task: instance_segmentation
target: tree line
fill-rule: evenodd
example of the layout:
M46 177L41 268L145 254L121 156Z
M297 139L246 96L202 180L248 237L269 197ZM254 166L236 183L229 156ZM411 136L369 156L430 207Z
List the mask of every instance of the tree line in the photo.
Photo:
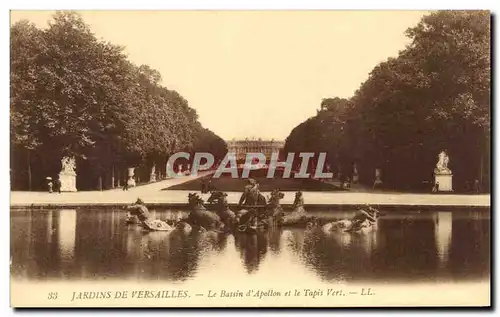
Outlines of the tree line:
M385 187L414 190L425 183L433 181L433 171L437 161L437 156L443 149L449 154L455 191L466 190L474 180L479 180L484 190L490 190L490 66L490 14L486 11L437 11L423 17L419 23L405 32L411 43L394 58L390 58L376 66L365 81L351 98L327 98L322 101L316 116L308 119L293 129L286 140L285 152L327 152L327 160L335 172L351 175L356 163L361 182L373 184L376 168L380 168Z
M146 65L136 65L128 60L123 47L98 39L76 12L59 11L54 15L47 28L43 29L26 20L20 21L11 26L11 62L10 66L11 94L10 128L11 142L11 182L14 189L39 189L45 187L45 177L57 175L61 168L61 158L74 157L77 163L77 188L90 189L112 187L126 178L126 167L137 167L136 175L148 181L152 166L156 165L156 171L165 175L166 162L171 154L179 151L194 152L200 149L212 153L217 158L222 158L227 152L226 142L199 123L197 113L179 93L162 86L160 73Z

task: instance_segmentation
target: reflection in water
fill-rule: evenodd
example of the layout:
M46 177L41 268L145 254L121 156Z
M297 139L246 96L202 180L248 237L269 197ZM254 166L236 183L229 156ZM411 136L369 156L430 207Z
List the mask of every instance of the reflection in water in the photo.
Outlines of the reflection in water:
M282 244L282 239L283 229L281 228L271 227L268 232L269 240L269 247L272 253L274 254L278 254L281 252Z
M188 234L176 230L172 232L144 232L137 226L130 226L125 234L127 239L127 260L126 265L132 268L135 277L143 275L149 279L163 279L184 280L191 276L196 269L202 249L200 235L196 233Z
M199 233L200 247L204 249L205 250L214 250L218 252L220 252L224 251L227 246L228 242L228 234L224 233L212 232L214 231L207 231L209 232L205 232Z
M351 234L339 232L325 232L321 228L305 229L272 229L254 234L239 233L231 234L208 232L144 232L137 226L125 226L123 212L118 210L46 210L11 211L11 276L35 279L110 279L115 278L126 279L180 281L212 278L214 265L231 266L237 263L243 270L232 268L232 279L252 278L252 281L268 282L278 270L281 276L311 277L315 275L326 281L405 281L477 279L489 278L490 240L490 219L485 212L394 213L380 217L377 229L363 234ZM156 217L160 219L174 219L184 216L183 211L155 210Z
M267 252L268 246L268 240L266 232L259 232L252 234L243 233L237 232L239 233L235 233L235 245L237 250L239 250L243 263L248 273L255 273L258 269L261 262L264 258Z
M336 234L332 234L332 237L334 237L337 243L345 248L349 248L352 242L353 235L352 234L348 234L338 233Z
M365 253L365 256L369 258L371 257L371 253L377 248L377 237L378 227L374 226L369 228L365 231L357 233L334 232L327 234L332 237L341 248L347 250L356 250L360 253Z
M449 251L449 256L448 269L451 274L461 276L465 275L473 278L487 274L489 277L490 267L490 223L489 219L480 218L477 212L472 211L468 212L452 214L453 224L453 228L451 236L451 243Z
M446 267L448 260L450 244L451 244L452 230L452 212L437 212L435 220L435 234L437 253L439 258L440 266L442 267Z
M369 279L374 277L382 279L392 279L435 280L437 274L448 274L438 270L451 245L455 246L456 253L466 257L470 263L477 263L477 267L471 268L480 276L489 273L489 267L485 268L488 262L489 250L487 242L489 235L476 231L472 225L462 231L474 237L481 237L482 241L473 248L469 239L470 250L463 252L459 252L460 244L452 242L452 226L463 226L465 221L481 227L478 223L489 224L489 219L479 219L473 220L463 217L455 219L452 224L451 213L439 213L433 217L417 214L413 215L391 216L379 218L378 229L362 234L350 234L338 232L325 232L321 230L312 231L304 238L303 259L307 266L313 268L322 279L329 281L347 280L348 281ZM452 278L467 278L468 274ZM482 247L476 247L481 243ZM456 265L457 260L453 261ZM463 264L457 266L463 267Z
M73 260L74 256L75 246L76 222L77 217L76 215L77 213L75 209L71 210L62 210L59 212L58 225L57 231L58 235L59 248L61 260L65 262Z
M53 237L55 230L53 222L54 215L52 211L49 211L47 215L47 223L46 230L47 240L49 244L52 244L53 238Z
M306 266L313 268L322 279L328 281L349 281L358 278L363 278L373 275L376 263L371 263L374 257L378 248L379 234L378 226L374 226L360 232L352 233L344 232L342 229L331 231L325 227L315 229L308 231L304 231L305 235L303 248L301 253L303 261ZM344 214L337 218L331 219L331 221L335 221L343 219L350 219L353 214Z
M331 233L326 233L321 230L317 230L311 231L306 236L305 234L302 256L306 265L314 269L322 279L334 281L345 280L348 276L344 275L350 270L349 253L346 251L350 244L342 244L338 242L340 241L344 243L348 240L343 237L343 234Z
M304 230L285 230L283 233L283 237L286 242L287 242L287 246L296 254L300 254L301 251L304 243L304 238L305 234Z

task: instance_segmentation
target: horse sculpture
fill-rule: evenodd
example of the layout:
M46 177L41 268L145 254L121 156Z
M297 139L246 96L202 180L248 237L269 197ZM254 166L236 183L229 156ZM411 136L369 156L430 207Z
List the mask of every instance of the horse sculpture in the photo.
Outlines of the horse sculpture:
M188 204L191 209L191 211L188 216L185 220L188 224L194 227L202 228L206 230L220 230L224 228L224 224L218 214L205 208L203 200L196 194L189 193L188 198Z
M236 229L241 232L254 232L260 229L266 229L272 226L313 226L319 224L319 220L315 217L307 214L304 208L304 201L302 192L296 192L292 213L286 214L282 207L280 202L284 198L284 194L278 189L273 190L267 200L258 190L254 182L247 185L240 201L240 208L234 211L230 209L227 200L227 194L220 191L213 191L207 201L207 206L204 206L202 201L196 193L189 194L188 198L191 209L198 210L192 212L190 224L194 225L200 217L206 217L215 218L222 223L222 227L226 230L232 230ZM200 215L200 210L204 210L205 216Z
M292 213L286 214L282 207L280 202L284 198L284 194L279 189L275 189L271 193L267 200L261 193L255 194L256 199L252 200L253 205L241 205L242 208L234 212L228 207L227 200L227 194L220 192L213 192L206 202L210 204L209 208L218 215L227 228L232 228L236 227L239 231L252 232L258 229L265 229L271 226L308 226L317 224L318 220L313 216L306 213L304 209L304 202L302 194L299 190L296 194Z
M211 196L207 199L207 203L211 204L215 212L220 218L225 227L229 229L234 227L237 223L236 219L236 215L229 207L227 199L227 194L219 191L215 191L211 193Z
M273 221L276 221L284 216L284 211L280 203L281 199L285 198L284 197L284 193L280 192L279 189L276 189L271 192L269 199L269 202L266 209L266 216L271 217Z

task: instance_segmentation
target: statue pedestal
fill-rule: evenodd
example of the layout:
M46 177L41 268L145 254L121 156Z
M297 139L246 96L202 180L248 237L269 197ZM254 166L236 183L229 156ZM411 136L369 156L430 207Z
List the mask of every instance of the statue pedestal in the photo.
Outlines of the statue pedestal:
M452 186L452 174L440 174L436 173L435 176L435 183L439 183L438 191L441 192L449 192L453 191Z
M134 178L133 177L129 177L129 179L127 181L127 185L130 187L136 186L136 183Z
M357 184L359 181L359 175L357 167L357 164L354 164L353 167L352 179L352 183Z
M61 192L77 192L76 185L76 173L68 173L62 172L60 173L59 174L59 178L61 182Z
M359 175L355 174L352 176L352 183L357 184L359 181Z
M156 182L156 174L150 174L150 182Z
M133 187L136 186L136 182L134 178L134 176L135 168L128 168L128 175L127 184L129 187Z
M150 182L155 182L157 181L156 170L156 165L152 165L154 166L151 168L150 177L149 183Z

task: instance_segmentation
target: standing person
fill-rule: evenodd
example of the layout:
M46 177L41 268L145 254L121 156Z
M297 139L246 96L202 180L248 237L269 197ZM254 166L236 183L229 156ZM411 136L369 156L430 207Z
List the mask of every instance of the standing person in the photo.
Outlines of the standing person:
M207 182L205 178L202 178L201 183L201 193L204 194L208 192L207 186Z
M53 184L52 179L48 179L48 185L47 183L49 193L52 193L53 191Z
M436 182L432 190L433 193L435 193L439 191L439 182Z
M55 191L60 194L61 193L61 189L62 185L60 178L57 178L55 181Z
M350 177L346 177L345 183L344 184L344 188L349 189L351 186L351 179Z
M260 191L259 193L259 187L257 182L253 179L249 178L248 180L248 184L244 187L244 191L241 197L238 205L240 206L244 204L247 205L256 205Z
M257 205L260 193L258 183L254 179L250 178L248 180L248 184L244 187L244 191L239 201L238 206L242 206L244 204L248 209L248 213L245 214L244 217L240 218L240 223L247 225L252 228L257 228L257 223L258 209L251 207Z
M475 179L474 184L474 193L479 194L481 190L480 189L480 184L478 179Z
M209 179L207 187L208 191L209 193L210 191L210 193L215 191L216 189L214 185L213 186L212 181L213 180Z

